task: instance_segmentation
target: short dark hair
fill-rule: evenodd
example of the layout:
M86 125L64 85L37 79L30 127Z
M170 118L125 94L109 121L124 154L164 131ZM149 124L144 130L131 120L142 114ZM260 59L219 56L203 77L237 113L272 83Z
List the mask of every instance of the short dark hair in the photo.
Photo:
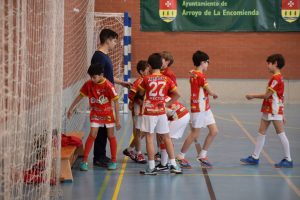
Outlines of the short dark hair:
M173 64L174 60L174 59L171 53L166 51L163 51L161 54L162 58L166 60L167 61L169 61L168 66L169 67Z
M158 53L154 53L150 55L148 59L148 62L152 69L161 69L162 63L162 58L160 54Z
M193 55L192 59L193 59L194 66L198 67L199 66L200 66L202 61L206 61L209 60L209 56L204 52L197 50L199 51L196 51Z
M145 71L145 70L148 66L148 62L144 60L140 60L137 65L137 71L141 76L141 72Z
M283 56L280 54L273 54L269 56L266 61L269 63L275 64L273 63L277 62L277 68L281 69L283 68L285 64L285 60Z
M100 75L104 73L104 65L99 63L95 64L91 64L87 72L91 77L95 75Z
M116 39L118 38L118 34L114 31L110 29L103 29L100 33L99 38L100 36L100 43L103 44L109 39Z

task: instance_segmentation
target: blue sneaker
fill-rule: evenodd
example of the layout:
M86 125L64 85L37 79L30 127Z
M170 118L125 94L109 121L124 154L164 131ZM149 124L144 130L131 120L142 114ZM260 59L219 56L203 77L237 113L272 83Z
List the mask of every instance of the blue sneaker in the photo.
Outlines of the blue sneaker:
M117 168L117 163L113 162L109 162L111 163L108 163L108 165L107 169L110 170L116 170Z
M278 163L277 162L274 166L277 168L293 168L293 161L289 161L285 158L283 159Z
M86 162L81 162L80 166L80 170L83 171L88 171L88 163Z
M211 168L214 166L209 162L208 157L204 157L206 158L198 158L198 162L199 161L202 168Z
M188 169L192 169L192 167L188 160L184 158L180 159L182 158L177 157L176 160L176 162L180 164L181 168Z
M240 159L241 162L246 165L258 165L259 163L259 159L256 159L252 156L248 156L250 157Z

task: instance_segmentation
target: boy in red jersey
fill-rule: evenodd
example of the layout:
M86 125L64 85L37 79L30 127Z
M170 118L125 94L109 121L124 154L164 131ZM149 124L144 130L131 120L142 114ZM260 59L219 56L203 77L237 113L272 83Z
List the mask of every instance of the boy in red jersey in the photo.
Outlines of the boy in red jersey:
M181 138L184 133L186 128L189 123L190 117L190 115L187 108L183 106L180 102L177 101L172 104L166 108L167 111L168 121L169 119L170 136L172 140ZM167 167L168 161L168 155L166 151L165 145L162 141L160 145L161 153L161 158L160 163L156 166L156 170L159 171L164 171L168 170L168 165ZM167 102L171 99L167 97L166 102Z
M117 143L116 138L114 135L114 126L118 130L121 128L119 118L119 110L118 95L112 83L105 79L103 75L104 71L103 65L99 64L92 64L88 70L91 80L87 81L82 87L79 94L73 102L70 107L68 111L68 118L70 118L75 107L81 99L85 96L89 98L90 112L90 133L86 141L85 145L84 156L83 161L80 166L80 170L84 171L88 171L88 156L98 132L99 127L107 127L108 138L110 143L111 155L111 161L108 165L108 170L115 170L117 167L116 159L117 147ZM114 103L114 106L111 105Z
M204 52L200 51L196 51L193 55L193 61L195 69L191 71L190 83L191 89L191 130L190 134L186 138L181 150L180 154L177 155L177 159L182 167L186 167L190 168L190 164L188 162L184 157L190 146L200 135L200 129L206 127L210 130L204 142L203 148L198 156L198 160L202 167L210 168L213 165L208 161L207 152L209 147L217 134L218 130L214 117L210 109L209 100L209 96L213 96L214 100L218 97L210 88L207 83L206 78L203 72L207 70L209 62L209 56Z
M147 162L142 152L141 151L141 139L142 133L140 132L142 113L142 101L141 97L137 94L138 87L143 80L143 77L149 74L149 66L147 62L148 61L140 60L137 65L137 71L140 75L140 77L135 80L132 87L131 88L128 97L129 95L130 103L129 102L132 113L133 125L133 131L134 137L129 147L124 150L122 153L138 163L144 164ZM136 152L135 154L134 149L135 147Z
M153 134L158 133L164 142L170 159L170 169L171 173L181 174L182 172L180 168L176 163L174 153L174 151L171 139L169 135L169 130L168 121L166 113L166 107L174 103L180 96L177 91L175 84L167 77L161 74L160 71L162 64L162 57L158 52L153 54L148 57L148 62L151 68L152 74L144 77L139 87L139 94L144 97L142 113L143 113L141 127L141 131L145 132L146 142L146 146L148 157L148 167L139 173L146 175L156 175L157 173L155 166L154 155ZM169 102L165 103L167 96L171 96L171 100Z
M175 84L177 87L177 82L176 77L172 70L170 68L174 61L174 59L171 53L166 51L163 51L161 54L162 58L162 62L161 73L166 76L170 78Z
M267 58L267 65L269 72L273 74L270 80L269 80L266 92L263 94L249 94L245 96L249 100L256 98L259 99L263 99L263 102L261 110L262 114L262 117L258 133L257 140L254 151L252 155L246 158L240 160L243 164L254 165L259 165L259 156L263 148L265 142L266 132L272 121L272 123L281 142L283 146L284 152L284 158L280 162L275 164L275 167L280 168L293 168L293 162L291 158L290 151L289 142L286 136L284 129L285 118L284 117L284 83L282 75L280 70L284 67L285 63L284 57L280 54L273 54Z
M177 87L177 82L176 77L172 70L170 68L174 61L174 59L171 53L166 51L164 51L160 53L162 57L162 64L161 71L162 75L164 75L170 78L175 84ZM161 161L161 152L164 151L165 151L164 145L160 145L161 141L161 139L158 134L157 136L156 134L157 138L156 136L157 145L157 149L161 149L155 155L155 160L157 161Z

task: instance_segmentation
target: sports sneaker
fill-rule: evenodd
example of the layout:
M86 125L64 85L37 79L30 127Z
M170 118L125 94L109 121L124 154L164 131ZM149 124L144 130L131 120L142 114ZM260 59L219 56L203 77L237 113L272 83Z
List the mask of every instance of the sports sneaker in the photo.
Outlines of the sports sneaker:
M214 166L208 161L208 157L204 157L206 158L198 158L198 160L200 163L201 167L206 168L211 168Z
M159 164L155 166L156 171L168 171L169 169L169 168L166 164L165 166L160 163Z
M155 155L155 161L159 161L158 162L161 160L161 156L160 152L157 152Z
M178 157L176 157L176 162L178 162L180 164L181 168L189 169L193 168L192 167L187 159L182 158L182 159Z
M105 156L101 156L99 159L95 159L94 157L93 164L95 166L97 166L106 168L109 162L111 162L110 158L109 158Z
M240 159L240 162L241 160L242 164L249 165L258 165L259 163L259 159L256 159L252 156L248 156L250 157Z
M139 154L138 154L134 157L136 157L135 161L138 163L142 164L146 164L147 162L143 154L141 153Z
M157 175L157 172L155 168L154 169L150 169L149 166L144 170L140 171L140 174L145 175Z
M123 149L123 154L126 156L130 157L134 162L135 160L135 155L134 151L128 151L127 147L124 151Z
M83 171L88 171L88 163L86 162L81 162L80 166L80 170Z
M274 166L277 168L293 168L293 161L289 161L285 158L283 159L278 163L277 162Z
M107 169L110 170L116 170L117 168L117 163L113 162L109 162L111 163L108 163L108 165Z
M170 165L170 172L173 173L178 174L182 174L182 170L181 169L178 165L174 166L175 165Z

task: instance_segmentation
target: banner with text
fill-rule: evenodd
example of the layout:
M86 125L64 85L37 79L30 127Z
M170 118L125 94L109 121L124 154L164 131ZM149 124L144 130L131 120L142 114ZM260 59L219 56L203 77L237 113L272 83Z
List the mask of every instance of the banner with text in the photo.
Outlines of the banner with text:
M140 0L141 12L141 30L144 31L268 31L272 32L281 31L300 31L300 21L299 17L300 13L300 0Z

